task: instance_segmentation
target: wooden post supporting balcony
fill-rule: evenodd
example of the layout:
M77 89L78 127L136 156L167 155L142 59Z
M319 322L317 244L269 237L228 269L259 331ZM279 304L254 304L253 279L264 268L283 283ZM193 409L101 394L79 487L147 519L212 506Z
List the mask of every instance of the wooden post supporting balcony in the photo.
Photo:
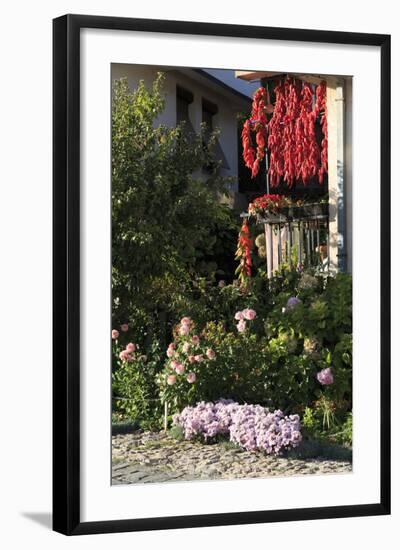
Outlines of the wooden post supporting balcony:
M329 267L331 271L336 272L344 269L345 265L344 259L345 253L344 230L343 224L344 216L344 197L343 190L344 186L343 175L344 172L343 167L344 161L343 154L344 132L343 83L338 79L330 76L327 80L327 105L328 127L328 182L329 204L329 241L328 245L329 261Z

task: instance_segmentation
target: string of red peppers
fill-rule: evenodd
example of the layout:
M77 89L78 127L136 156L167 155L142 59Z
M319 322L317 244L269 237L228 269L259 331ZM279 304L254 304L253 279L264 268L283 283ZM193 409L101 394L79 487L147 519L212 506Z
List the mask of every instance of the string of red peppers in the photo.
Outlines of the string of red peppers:
M294 79L287 79L275 87L275 104L272 117L268 123L267 118L269 99L267 90L262 87L254 94L251 116L244 124L242 132L243 156L246 166L251 170L253 178L258 174L260 165L265 155L265 149L266 143L270 154L268 174L271 187L276 187L282 179L291 187L296 179L306 183L317 175L321 184L328 167L328 133L326 107L326 82L321 82L315 90L316 100L313 108L313 101L314 93L310 84L301 82ZM321 146L317 142L315 131L315 125L318 115L322 115L320 121L323 134ZM256 148L254 147L252 134L255 133Z
M251 251L253 247L253 241L250 234L249 224L247 219L245 219L240 230L238 244L235 259L239 261L239 265L236 272L241 283L243 285L248 277L251 277L252 271L251 267L252 265Z

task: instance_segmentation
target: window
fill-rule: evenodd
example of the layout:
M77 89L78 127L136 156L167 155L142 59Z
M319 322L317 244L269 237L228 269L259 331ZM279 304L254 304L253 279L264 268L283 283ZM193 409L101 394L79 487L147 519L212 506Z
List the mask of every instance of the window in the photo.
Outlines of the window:
M189 91L177 85L176 92L176 121L177 125L183 122L185 123L184 128L184 132L187 134L195 133L194 129L190 120L189 111L189 106L193 101L193 94Z
M202 101L202 122L205 123L207 128L206 134L207 141L211 133L214 128L213 123L213 118L218 112L218 106L203 98ZM213 152L216 160L221 162L220 166L228 170L230 167L225 156L220 144L218 140L214 143Z

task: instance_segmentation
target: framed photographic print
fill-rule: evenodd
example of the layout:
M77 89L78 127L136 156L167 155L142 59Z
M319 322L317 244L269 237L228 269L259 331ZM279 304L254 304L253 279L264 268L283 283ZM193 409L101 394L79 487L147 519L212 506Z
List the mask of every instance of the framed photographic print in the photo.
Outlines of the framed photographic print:
M66 15L54 21L54 529L66 535L390 514L390 37L385 35L75 15Z

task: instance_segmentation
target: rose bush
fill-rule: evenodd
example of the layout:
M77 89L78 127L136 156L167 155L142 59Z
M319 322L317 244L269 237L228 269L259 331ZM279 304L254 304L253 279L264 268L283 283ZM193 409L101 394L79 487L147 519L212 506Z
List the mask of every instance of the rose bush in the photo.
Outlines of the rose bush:
M147 355L143 354L140 345L130 342L124 343L126 336L118 333L119 338L115 336L118 331L114 329L112 333L113 342L112 349L112 377L113 413L125 419L133 420L143 427L149 427L157 429L161 426L161 405L158 398L155 377L159 369L160 359L160 349L156 344L151 347ZM124 327L121 332L127 332L129 327Z
M251 329L251 324L254 320L255 311L247 308L243 311L247 316L247 320L241 319L238 323L247 323L242 332L237 328L233 331L228 331L222 322L209 322L200 332L190 318L184 317L174 331L175 338L166 351L166 361L164 370L158 375L161 399L168 402L174 412L189 404L204 400L211 401L224 397L241 401L252 401L259 398L264 402L265 394L265 387L263 371L267 362L263 348L266 339L261 340Z

